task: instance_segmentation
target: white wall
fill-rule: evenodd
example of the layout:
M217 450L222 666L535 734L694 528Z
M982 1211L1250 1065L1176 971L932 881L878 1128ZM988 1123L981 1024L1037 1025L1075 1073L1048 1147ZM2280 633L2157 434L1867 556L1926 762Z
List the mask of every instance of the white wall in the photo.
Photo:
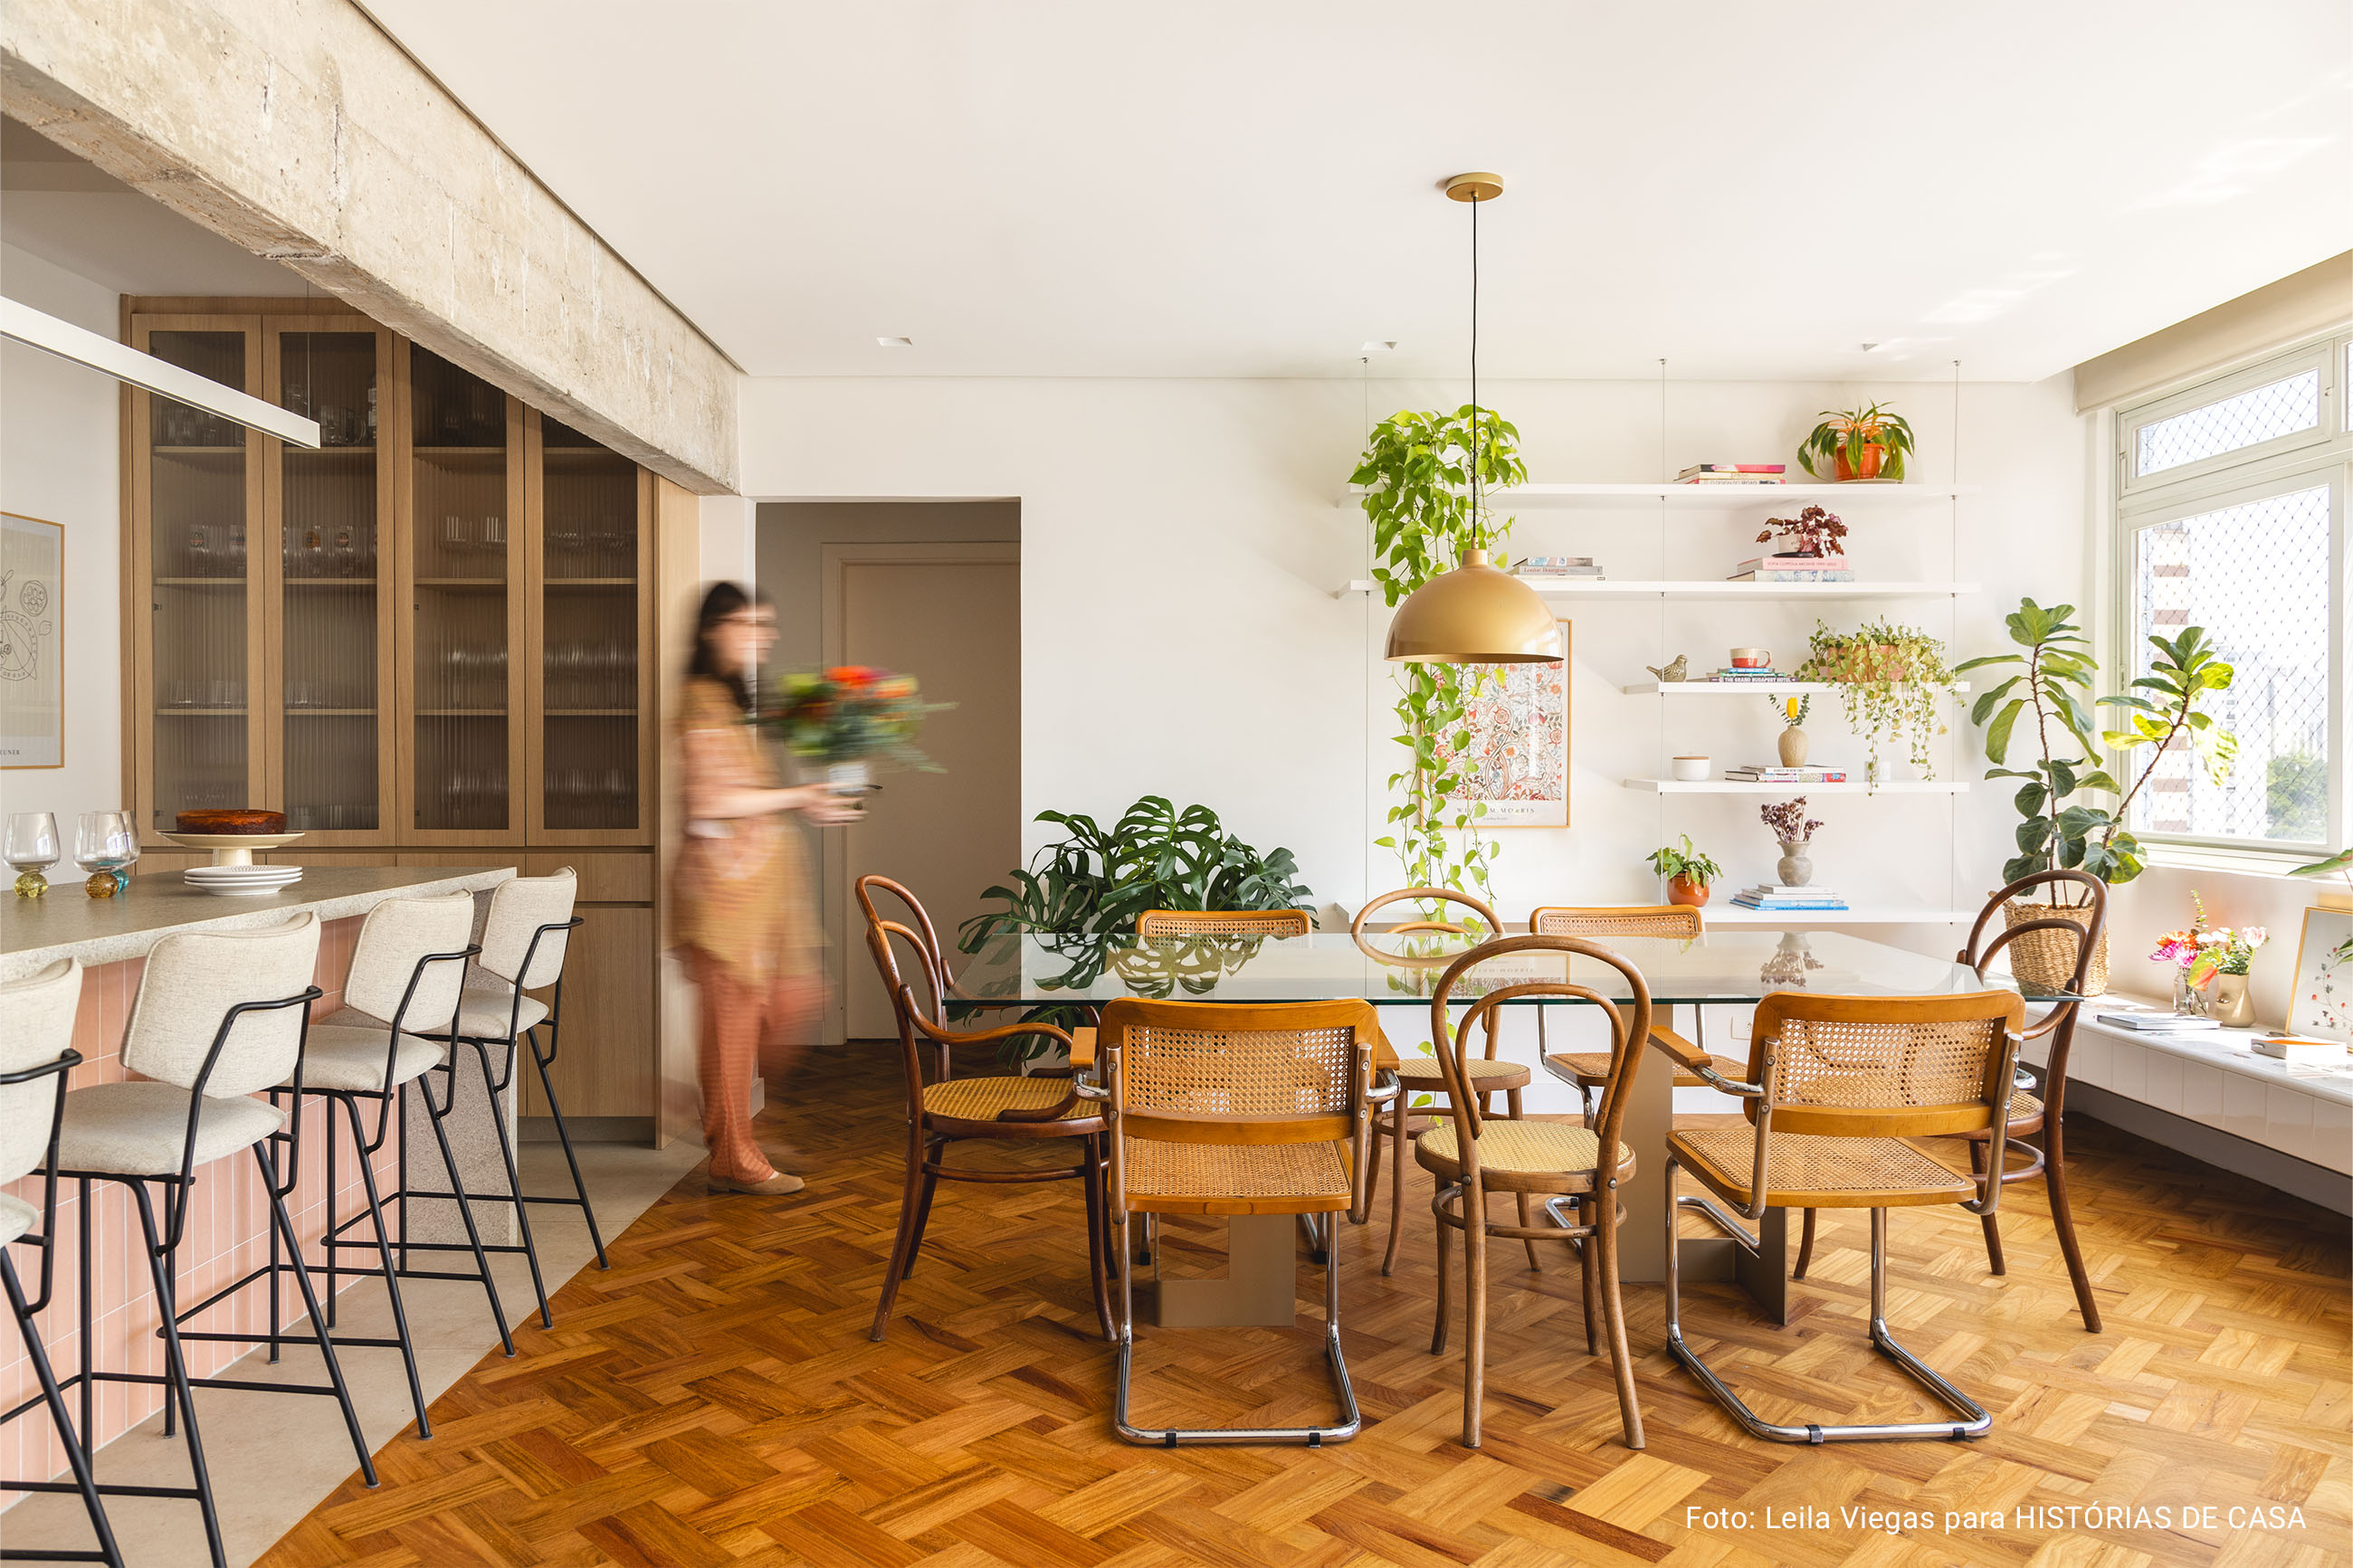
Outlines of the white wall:
M1393 762L1390 674L1379 657L1387 611L1332 590L1365 574L1368 534L1360 512L1335 505L1372 413L1460 404L1461 385L1324 381L763 380L745 384L745 490L760 498L999 494L1020 498L1023 536L1025 805L1115 813L1144 792L1211 804L1250 842L1293 847L1318 899L1350 906L1398 880L1395 860L1373 847ZM1767 877L1776 850L1745 796L1662 799L1619 785L1675 752L1707 751L1721 760L1769 757L1775 724L1762 700L1667 705L1619 691L1676 650L1704 668L1737 641L1799 657L1813 617L1788 605L1574 604L1571 826L1508 832L1496 879L1507 918L1539 901L1630 901L1657 896L1642 855L1670 835L1688 830L1742 881ZM1958 510L1958 575L1985 583L1981 596L1883 606L1947 641L1955 659L2001 647L2000 619L2022 592L2082 603L2087 566L2083 514L2088 437L2062 383L1968 385L1961 393L1962 481L1981 487ZM2004 793L1979 790L1955 804L1936 798L1818 799L1817 879L1873 899L1973 908L1994 885L2013 820ZM1947 479L1953 447L1949 386L1731 383L1672 384L1666 392L1666 462L1783 457L1824 408L1870 395L1895 400L1920 426L1916 479ZM1485 391L1518 428L1536 479L1652 480L1661 472L1661 389L1642 383L1519 382ZM1521 552L1592 552L1624 577L1684 576L1716 575L1750 552L1748 531L1708 513L1620 512L1525 512L1513 539ZM1850 548L1872 574L1947 576L1955 537L1944 508L1880 512L1858 491ZM1862 762L1831 704L1818 704L1810 724L1817 759ZM1956 729L1939 774L1973 778L1983 767ZM1957 945L1941 926L1888 933L1928 952Z
M109 377L13 342L0 344L0 510L60 523L65 529L64 659L65 740L63 768L0 771L0 796L8 811L52 811L69 833L73 813L127 805L123 797L121 742L120 479L118 384ZM113 290L12 246L0 245L0 292L112 339L120 331L118 295Z

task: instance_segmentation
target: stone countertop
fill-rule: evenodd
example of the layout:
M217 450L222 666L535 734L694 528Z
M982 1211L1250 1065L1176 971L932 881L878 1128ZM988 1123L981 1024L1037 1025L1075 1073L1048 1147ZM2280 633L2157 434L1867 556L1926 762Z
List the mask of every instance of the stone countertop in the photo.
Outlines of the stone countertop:
M268 895L227 897L204 893L185 883L177 870L132 877L129 889L111 900L90 900L71 879L55 883L45 897L23 900L0 892L0 983L19 979L69 955L92 966L143 957L165 934L186 930L230 931L278 924L305 909L324 921L363 915L386 897L485 890L514 875L506 868L379 867L308 867L300 882Z

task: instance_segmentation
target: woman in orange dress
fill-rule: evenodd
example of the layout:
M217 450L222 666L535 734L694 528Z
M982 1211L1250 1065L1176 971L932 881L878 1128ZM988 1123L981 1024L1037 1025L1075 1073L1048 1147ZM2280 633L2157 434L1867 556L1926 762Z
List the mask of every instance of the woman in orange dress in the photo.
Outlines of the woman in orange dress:
M685 831L670 891L676 936L700 999L699 1073L711 1191L780 1195L801 1190L801 1178L776 1171L752 1133L748 1090L755 1069L776 1084L797 1060L814 1029L823 992L817 925L810 906L803 847L789 813L823 826L850 821L856 816L822 786L781 788L750 724L753 675L776 639L775 609L765 599L723 581L709 589L699 614L695 647L681 698L679 734Z

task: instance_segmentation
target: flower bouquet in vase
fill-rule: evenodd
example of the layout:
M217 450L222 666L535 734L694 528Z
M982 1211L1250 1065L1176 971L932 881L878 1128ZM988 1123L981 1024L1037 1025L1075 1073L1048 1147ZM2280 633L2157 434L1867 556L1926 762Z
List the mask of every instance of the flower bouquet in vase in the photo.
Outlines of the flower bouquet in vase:
M2174 966L2174 1008L2178 1015L2212 1018L2228 1026L2245 1027L2255 1021L2247 982L2253 953L2267 942L2267 931L2263 927L2220 928L2211 927L2202 902L2193 889L2191 896L2197 916L2189 928L2162 933L2150 959Z
M872 667L844 666L786 674L776 685L774 705L760 720L794 759L801 783L825 784L840 795L859 795L873 790L873 773L882 770L943 771L913 743L924 717L955 705L922 702L915 678Z

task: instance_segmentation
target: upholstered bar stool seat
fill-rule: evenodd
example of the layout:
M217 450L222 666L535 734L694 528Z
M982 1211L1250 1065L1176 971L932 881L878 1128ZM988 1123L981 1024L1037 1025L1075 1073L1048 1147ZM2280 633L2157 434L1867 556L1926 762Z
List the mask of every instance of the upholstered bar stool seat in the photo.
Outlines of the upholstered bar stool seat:
M0 1193L0 1247L4 1247L30 1232L40 1219L39 1211L23 1200Z
M443 1061L446 1050L442 1043L404 1033L395 1054L390 1079L386 1082L387 1031L382 1027L368 1028L345 1025L312 1026L302 1068L303 1084L308 1089L376 1093L414 1080Z
M177 1175L183 1162L192 1101L199 1098L188 1089L165 1082L128 1081L90 1086L73 1090L68 1097L59 1146L60 1169L138 1176ZM193 1163L201 1165L247 1149L285 1129L288 1118L272 1105L254 1099L202 1097L193 1143Z
M527 995L521 998L519 1010L512 985L488 979L478 979L466 984L459 1005L458 1032L463 1037L501 1040L507 1038L511 1017L516 1033L529 1030L547 1019L550 1009L543 1003Z

